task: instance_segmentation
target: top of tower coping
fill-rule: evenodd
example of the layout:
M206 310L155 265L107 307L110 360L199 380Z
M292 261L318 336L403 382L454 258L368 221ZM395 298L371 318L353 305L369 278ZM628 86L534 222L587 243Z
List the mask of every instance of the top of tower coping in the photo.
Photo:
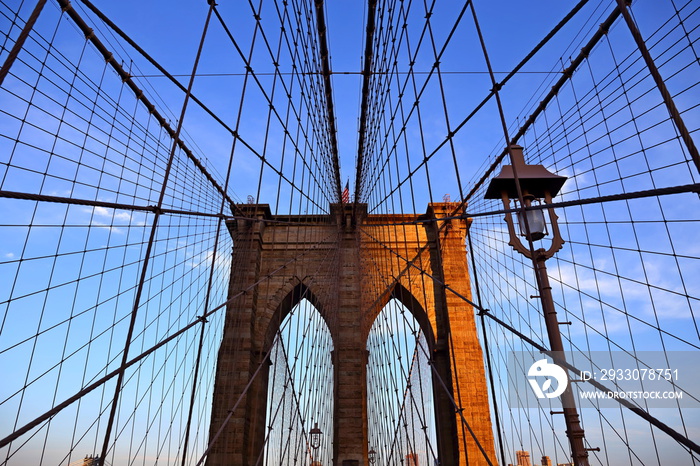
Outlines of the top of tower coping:
M272 215L269 204L237 204L238 211L244 215L238 215L228 221L232 223L236 220L248 219L262 221L270 225L276 223L331 224L346 224L348 215L354 219L353 224L359 219L361 224L394 223L429 220L434 218L457 217L464 215L465 207L461 202L434 202L428 204L426 212L422 214L408 213L390 213L368 214L366 203L330 203L330 214L284 214Z

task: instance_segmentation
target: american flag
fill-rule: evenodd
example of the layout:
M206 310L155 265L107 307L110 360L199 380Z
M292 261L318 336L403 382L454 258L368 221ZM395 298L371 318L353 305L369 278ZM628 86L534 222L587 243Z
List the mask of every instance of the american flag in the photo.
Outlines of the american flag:
M342 193L341 202L345 204L345 203L349 203L350 196L349 191L349 179L346 183L346 185Z

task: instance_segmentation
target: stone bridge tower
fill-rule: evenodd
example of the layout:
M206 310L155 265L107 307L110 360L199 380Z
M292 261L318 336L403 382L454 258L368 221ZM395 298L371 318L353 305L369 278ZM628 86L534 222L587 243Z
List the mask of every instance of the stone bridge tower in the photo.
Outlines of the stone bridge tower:
M368 440L367 432L366 339L375 318L392 297L400 300L412 313L427 336L433 366L440 377L433 376L439 459L442 465L487 465L474 439L462 423L462 415L494 465L496 462L482 352L477 335L472 306L442 284L471 300L465 240L468 223L465 219L438 220L454 213L457 203L432 203L423 216L398 214L366 215L366 205L331 204L331 215L298 215L272 216L268 204L240 204L248 219L238 219L228 222L234 245L230 292L223 340L218 357L210 438L217 436L206 461L209 466L255 465L262 448L266 432L265 419L269 365L264 359L285 316L305 297L319 310L328 325L334 343L334 464L338 466L367 466ZM463 411L455 413L453 398Z

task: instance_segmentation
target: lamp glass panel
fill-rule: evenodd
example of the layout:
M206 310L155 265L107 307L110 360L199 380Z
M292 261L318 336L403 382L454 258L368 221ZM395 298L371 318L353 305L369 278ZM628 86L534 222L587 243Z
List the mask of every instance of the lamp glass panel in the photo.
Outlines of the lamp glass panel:
M320 445L320 440L322 433L322 431L318 428L318 424L316 423L309 433L310 435L310 442L311 446L313 449L317 449Z
M526 215L530 233L529 238L526 233L526 229L524 219L521 212L517 213L520 230L521 235L526 237L531 241L538 241L545 237L547 233L546 223L543 210L530 210L525 212Z

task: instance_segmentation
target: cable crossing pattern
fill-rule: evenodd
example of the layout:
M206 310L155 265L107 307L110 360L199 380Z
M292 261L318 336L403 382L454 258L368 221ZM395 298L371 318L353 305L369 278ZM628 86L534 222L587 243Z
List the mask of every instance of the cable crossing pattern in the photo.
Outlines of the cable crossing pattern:
M700 4L692 0L581 0L575 4L533 5L524 2L371 0L351 3L302 0L227 2L104 2L85 0L0 0L0 399L0 465L216 464L231 451L241 452L225 461L245 465L622 464L700 464L700 382L695 368L700 361L700 153ZM562 395L537 398L534 362L560 365ZM343 361L348 327L362 337L362 355ZM357 419L355 460L343 448L350 418ZM359 319L350 325L343 307L349 295L360 303ZM345 378L352 379L361 402L348 407ZM474 419L485 405L488 425ZM461 376L467 367L479 369L472 377Z

